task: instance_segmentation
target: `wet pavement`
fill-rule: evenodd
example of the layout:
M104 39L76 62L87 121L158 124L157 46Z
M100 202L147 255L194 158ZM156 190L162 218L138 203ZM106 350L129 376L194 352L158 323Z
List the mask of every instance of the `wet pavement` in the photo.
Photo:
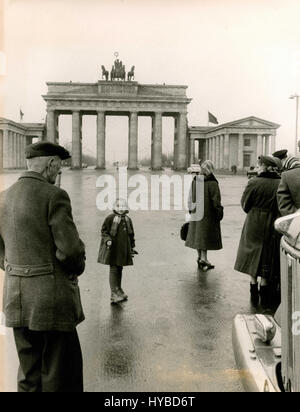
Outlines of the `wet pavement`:
M235 366L231 340L232 321L236 313L250 313L248 277L234 271L233 267L240 235L245 216L240 207L240 197L248 179L243 176L218 176L226 214L222 223L223 250L209 253L209 258L217 268L205 273L197 270L197 252L185 247L179 236L180 227L184 223L185 211L139 211L131 212L136 234L136 248L140 254L136 257L134 266L124 268L122 286L129 296L128 301L111 306L108 278L108 266L98 265L97 260L101 225L107 213L98 211L96 207L96 197L100 190L96 185L96 181L101 172L89 169L81 171L63 171L62 187L68 191L72 202L74 218L87 249L87 264L85 273L80 279L81 296L86 318L78 329L83 351L85 390L89 392L108 391L126 392L131 391L143 392L158 391L190 392L215 391L231 392L243 390ZM6 350L6 389L14 391L17 362L11 335L8 330ZM17 179L19 172L11 172L4 175L4 185L8 186ZM144 171L144 176L150 179L150 171Z

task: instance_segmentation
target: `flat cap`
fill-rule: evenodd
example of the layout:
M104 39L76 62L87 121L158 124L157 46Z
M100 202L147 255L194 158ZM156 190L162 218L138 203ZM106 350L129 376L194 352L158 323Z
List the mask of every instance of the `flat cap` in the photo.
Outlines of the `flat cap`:
M280 150L273 153L273 156L280 159L281 160L285 158L287 156L288 150L284 149L285 150Z
M278 167L276 168L281 168L281 162L278 158L270 156L266 156L260 155L258 159L259 159L261 163L267 166Z
M27 146L25 150L25 155L27 160L28 159L38 157L58 156L59 157L63 160L67 159L71 157L69 151L60 145L45 141L46 142L38 142Z

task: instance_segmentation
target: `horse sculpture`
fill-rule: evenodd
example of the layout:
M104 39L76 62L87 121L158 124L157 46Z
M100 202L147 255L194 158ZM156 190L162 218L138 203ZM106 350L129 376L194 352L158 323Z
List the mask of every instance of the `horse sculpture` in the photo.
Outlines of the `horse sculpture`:
M111 73L110 74L111 80L119 79L125 81L126 77L125 65L122 64L122 61L120 61L117 59L112 67Z
M127 80L130 81L133 79L134 79L134 74L135 66L132 66L130 71L128 72L127 76Z
M102 65L101 67L102 69L102 80L104 77L106 81L108 81L109 75L108 69L107 71L105 68L106 67Z
M116 59L111 69L110 74L105 68L105 66L101 65L102 71L102 80L104 77L107 82L109 79L109 73L110 75L110 79L111 81L118 80L126 81L126 68L118 58L118 53L115 53ZM131 82L133 78L134 80L134 74L135 66L132 66L130 71L127 74L127 80Z

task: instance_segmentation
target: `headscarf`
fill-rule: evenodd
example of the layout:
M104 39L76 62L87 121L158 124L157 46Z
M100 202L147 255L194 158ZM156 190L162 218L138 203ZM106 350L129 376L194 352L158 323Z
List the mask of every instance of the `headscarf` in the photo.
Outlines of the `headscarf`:
M210 160L205 160L201 165L202 173L206 176L212 175L214 172L214 165L212 161Z
M291 156L290 156L286 158L283 163L283 169L286 170L290 170L295 168L299 168L300 166L300 160L298 158Z
M200 165L194 164L193 164L189 167L188 167L187 171L189 174L196 173L197 173L197 174L201 172L201 168Z

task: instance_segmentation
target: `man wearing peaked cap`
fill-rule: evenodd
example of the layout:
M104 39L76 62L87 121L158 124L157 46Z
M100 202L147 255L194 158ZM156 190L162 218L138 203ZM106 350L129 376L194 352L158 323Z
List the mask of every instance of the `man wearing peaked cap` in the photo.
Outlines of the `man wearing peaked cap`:
M63 160L69 159L71 157L69 152L63 147L57 144L45 141L46 142L40 142L33 144L27 146L25 150L25 156L27 160L27 164L30 170L39 172L46 178L49 183L54 184L57 176L60 172L62 159Z
M46 142L40 142L26 146L25 153L26 159L29 159L37 157L41 157L58 156L61 160L65 160L71 157L69 152L63 147L57 144L45 141Z
M18 392L83 392L82 357L76 326L84 320L77 277L83 273L85 266L85 249L73 220L70 199L66 192L54 184L61 167L61 161L70 157L69 152L61 146L48 142L41 142L27 146L26 153L28 171L23 174L16 183L0 194L0 266L5 272L3 307L7 327L12 327L20 363L18 378Z
M273 153L273 157L275 157L281 160L284 160L287 156L288 150L284 149L285 150L280 150Z

